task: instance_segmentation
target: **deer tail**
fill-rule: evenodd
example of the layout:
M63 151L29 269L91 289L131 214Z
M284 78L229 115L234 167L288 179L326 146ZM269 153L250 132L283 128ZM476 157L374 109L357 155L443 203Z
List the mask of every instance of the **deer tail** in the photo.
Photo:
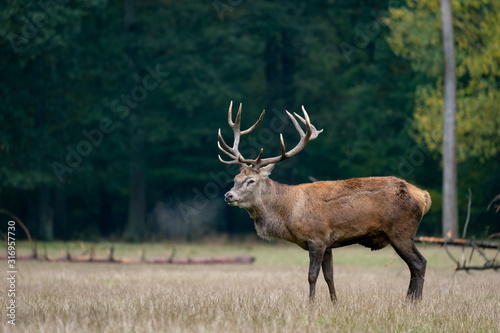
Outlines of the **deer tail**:
M424 200L422 213L422 217L428 212L431 206L432 202L430 195L427 191L422 191L423 193Z
M421 212L422 212L421 217L422 218L429 210L431 206L432 201L430 196L428 192L424 190L419 189L415 187L414 186L411 192L413 197L417 202Z

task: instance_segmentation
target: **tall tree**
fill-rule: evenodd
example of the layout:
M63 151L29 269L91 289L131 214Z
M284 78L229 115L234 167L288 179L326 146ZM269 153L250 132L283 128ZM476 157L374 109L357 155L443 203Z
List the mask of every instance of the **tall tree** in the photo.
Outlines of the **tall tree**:
M455 114L456 104L456 86L455 63L454 41L453 34L453 18L450 0L441 0L442 31L445 69L444 78L444 107L443 150L443 215L442 220L443 232L444 238L453 239L458 237L458 220L457 197L457 181L456 158Z
M443 19L440 14L440 3L432 0L406 0L403 6L390 9L390 16L386 21L391 31L388 41L395 53L410 61L415 74L413 81L416 86L414 97L413 136L438 158L444 157L444 137L450 138L443 131L445 126L450 131L452 122L445 123L445 117L443 113L445 95L452 97L447 91L451 86L443 80L443 68L450 70L451 61L455 60L456 86L456 115L454 119L456 130L456 160L458 164L456 177L459 211L465 215L467 188L471 187L474 192L471 219L471 226L478 226L477 230L481 230L489 224L495 228L492 217L487 217L482 214L489 201L498 191L498 186L494 185L498 178L498 174L500 138L500 119L498 115L498 106L500 102L500 89L498 73L500 66L500 41L496 37L500 31L500 2L491 0L467 0L451 2L454 19L450 22L453 28L453 44L456 56L448 61L444 53ZM439 209L440 197L436 192L433 207ZM445 226L442 231L446 236L451 227ZM450 205L446 203L446 209L450 209Z
M480 162L484 162L498 154L500 145L500 120L497 107L500 102L500 82L498 74L500 67L500 40L496 37L500 32L500 2L492 0L466 0L459 2L452 2L455 57L457 78L456 109L457 161L462 162L470 158L477 158ZM416 76L414 124L417 140L425 143L430 151L440 153L442 148L444 119L443 114L444 83L443 78L444 59L441 20L438 2L431 0L414 1L407 0L404 7L392 8L387 23L391 32L388 41L395 53L409 60Z
M0 170L0 194L22 193L24 198L9 203L15 206L17 201L29 201L27 208L32 218L27 223L35 237L50 240L57 236L61 236L56 229L59 225L64 225L66 218L64 193L58 191L59 185L51 166L51 162L56 159L58 143L72 135L67 132L55 134L63 125L65 118L60 116L68 110L62 87L68 84L77 71L72 60L72 54L77 47L74 42L81 16L80 3L73 6L62 6L56 3L15 2L11 5L0 8L1 21L0 28L0 45L4 51L0 60L0 69L4 75L1 83L0 96L3 100L0 143L0 151L2 155L2 166Z
M139 105L134 108L129 117L130 137L130 155L129 159L130 176L128 220L125 233L126 239L133 241L139 241L143 239L145 228L145 212L146 208L145 189L146 184L145 177L145 159L143 143L143 138L141 125L142 107ZM135 74L138 70L137 61L137 51L135 39L137 37L136 14L136 4L135 0L124 0L123 3L125 44L126 54L130 65L131 73ZM132 83L136 75L131 75L132 80L125 80Z

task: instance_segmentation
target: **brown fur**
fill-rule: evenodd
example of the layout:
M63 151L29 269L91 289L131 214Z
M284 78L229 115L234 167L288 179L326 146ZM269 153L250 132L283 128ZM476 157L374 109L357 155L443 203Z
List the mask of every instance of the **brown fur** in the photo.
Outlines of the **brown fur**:
M234 179L235 185L226 195L226 199L229 203L246 209L254 220L258 235L267 239L275 238L290 241L309 251L311 261L309 273L310 291L310 299L314 300L315 284L321 265L329 287L332 301L336 299L333 283L333 266L328 263L331 258L331 249L357 243L377 251L390 243L410 267L411 278L408 296L413 299L421 299L426 262L414 246L413 239L423 215L430 209L431 199L428 193L396 177L380 177L358 178L336 181L325 181L292 186L280 184L268 178L274 164L255 171L252 167L245 167Z

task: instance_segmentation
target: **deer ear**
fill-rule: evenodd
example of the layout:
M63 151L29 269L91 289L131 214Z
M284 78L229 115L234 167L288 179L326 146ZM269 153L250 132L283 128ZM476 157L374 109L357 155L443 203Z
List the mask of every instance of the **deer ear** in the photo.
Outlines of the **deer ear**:
M270 175L275 165L274 163L261 168L259 171L261 177L266 178Z

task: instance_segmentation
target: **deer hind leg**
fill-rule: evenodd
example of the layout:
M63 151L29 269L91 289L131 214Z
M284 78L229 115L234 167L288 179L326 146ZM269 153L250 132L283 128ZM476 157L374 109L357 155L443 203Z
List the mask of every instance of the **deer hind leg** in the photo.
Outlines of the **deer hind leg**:
M392 244L393 247L400 257L405 261L409 268L411 276L409 287L407 294L407 299L413 301L417 301L422 298L422 294L425 274L426 266L427 261L420 253L415 246L413 240L399 241L393 241Z
M322 267L324 278L328 286L330 294L330 298L333 303L335 303L337 299L335 290L334 285L333 270L333 266L332 249L327 249L324 254L322 263Z
M316 281L317 281L323 260L325 249L324 247L319 246L312 244L308 244L310 264L309 267L308 279L310 288L309 299L311 303L314 302L315 298Z

